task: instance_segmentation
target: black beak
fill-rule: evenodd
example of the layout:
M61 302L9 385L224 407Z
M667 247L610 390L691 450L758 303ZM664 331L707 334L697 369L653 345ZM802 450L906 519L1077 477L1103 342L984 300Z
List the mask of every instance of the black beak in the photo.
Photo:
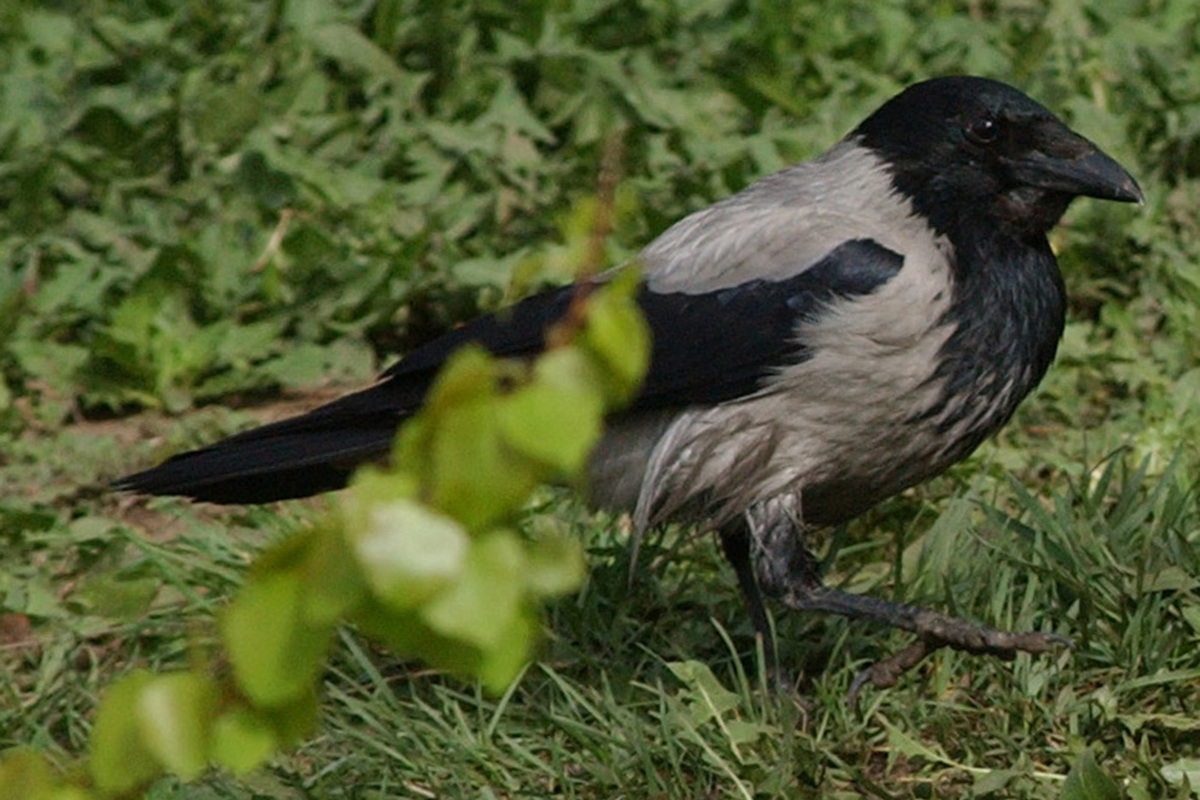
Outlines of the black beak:
M1028 185L1076 196L1085 196L1115 201L1144 203L1144 196L1136 181L1120 164L1086 140L1066 130L1066 135L1048 147L1044 146L1024 155L1010 166L1014 177Z

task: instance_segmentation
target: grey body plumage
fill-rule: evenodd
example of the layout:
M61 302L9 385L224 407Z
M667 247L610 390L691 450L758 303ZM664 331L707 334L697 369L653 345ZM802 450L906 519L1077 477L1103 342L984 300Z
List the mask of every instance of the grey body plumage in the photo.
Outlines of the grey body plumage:
M647 382L630 409L614 417L591 462L593 502L631 512L638 530L671 519L717 528L745 593L757 629L768 634L760 590L793 607L872 618L918 633L917 645L865 674L882 686L933 648L946 645L978 652L1042 651L1058 641L1054 635L998 632L921 609L823 588L803 538L807 527L843 521L962 459L1005 422L1050 366L1064 324L1065 288L1045 236L1076 195L1140 202L1140 189L1121 167L1031 99L1008 86L979 78L943 78L911 87L887 103L824 155L766 178L672 226L642 252L640 302L655 339ZM412 353L387 372L378 385L304 416L250 431L117 482L120 488L187 495L219 502L260 502L337 488L352 464L386 453L396 424L418 408L434 371L454 347L472 340L500 355L525 356L541 349L543 328L565 310L569 288L528 298L501 317L484 317Z

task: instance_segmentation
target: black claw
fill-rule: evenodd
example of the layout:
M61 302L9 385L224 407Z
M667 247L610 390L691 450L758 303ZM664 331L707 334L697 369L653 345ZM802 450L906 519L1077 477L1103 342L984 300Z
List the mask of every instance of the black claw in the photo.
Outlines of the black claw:
M855 705L859 690L869 682L877 688L887 688L895 685L901 675L915 667L931 653L943 646L944 641L919 638L907 646L889 657L874 663L860 672L853 680L846 700L851 707Z
M1048 641L1054 645L1063 647L1067 649L1074 649L1075 646L1072 638L1067 636L1055 633L1047 633L1045 635Z
M854 710L857 705L858 694L865 684L871 680L871 666L858 673L852 681L846 696L846 704L850 710Z

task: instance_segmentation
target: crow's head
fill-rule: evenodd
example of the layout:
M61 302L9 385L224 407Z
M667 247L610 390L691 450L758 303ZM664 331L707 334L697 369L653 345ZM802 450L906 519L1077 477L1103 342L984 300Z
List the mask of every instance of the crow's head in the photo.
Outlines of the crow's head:
M850 135L875 151L891 166L896 186L936 228L946 233L962 220L986 220L1014 233L1043 233L1056 224L1071 200L1079 195L1126 202L1142 202L1142 192L1129 173L1087 139L1075 133L1047 109L1014 88L996 81L973 77L946 77L915 84L884 104Z

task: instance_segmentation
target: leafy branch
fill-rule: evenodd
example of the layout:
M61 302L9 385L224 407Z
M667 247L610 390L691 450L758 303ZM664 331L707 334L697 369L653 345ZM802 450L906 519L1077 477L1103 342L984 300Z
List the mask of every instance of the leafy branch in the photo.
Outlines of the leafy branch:
M479 681L490 691L501 692L520 672L536 645L540 603L578 587L584 570L580 547L573 539L524 539L512 525L535 487L547 482L578 482L607 415L631 398L648 363L648 334L633 299L637 276L632 268L581 299L575 312L548 335L549 349L533 362L501 360L470 346L453 356L435 381L423 409L401 428L391 466L360 469L338 510L261 555L219 623L219 652L198 659L190 670L161 674L135 670L111 686L97 710L88 762L61 778L36 752L17 751L0 760L0 795L40 800L83 800L134 796L164 773L193 780L212 765L241 774L307 735L316 720L319 684L338 625L348 623L398 653Z

